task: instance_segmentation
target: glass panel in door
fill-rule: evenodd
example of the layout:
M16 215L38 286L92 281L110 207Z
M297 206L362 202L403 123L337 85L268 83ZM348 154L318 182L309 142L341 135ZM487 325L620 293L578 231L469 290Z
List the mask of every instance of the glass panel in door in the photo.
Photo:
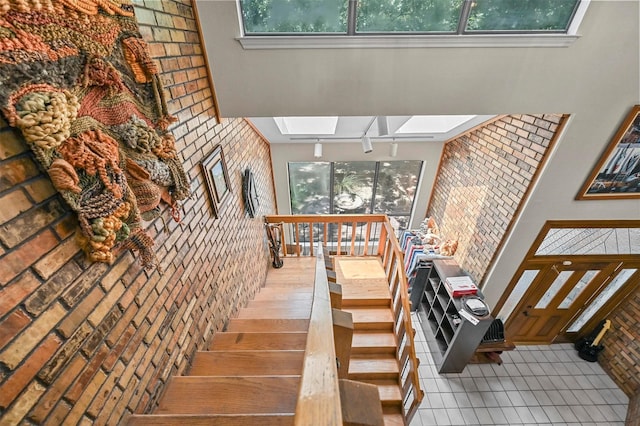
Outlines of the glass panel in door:
M566 298L562 301L558 307L560 309L568 309L572 304L576 300L591 281L598 273L600 271L594 270L588 270L585 274L576 285L569 293Z
M606 287L589 305L582 313L571 325L567 330L568 333L577 332L592 318L595 313L599 311L606 302L619 290L626 284L629 278L634 275L637 269L633 268L628 269L623 269Z
M535 306L535 309L545 309L566 283L568 279L572 276L573 272L569 271L561 271L558 275L553 282L549 288Z

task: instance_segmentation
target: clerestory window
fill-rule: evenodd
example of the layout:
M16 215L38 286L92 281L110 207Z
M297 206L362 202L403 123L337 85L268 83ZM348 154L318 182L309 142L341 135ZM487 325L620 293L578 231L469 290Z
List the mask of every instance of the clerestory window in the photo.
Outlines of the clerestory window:
M239 0L245 35L332 35L433 34L448 35L543 33L567 33L581 0Z

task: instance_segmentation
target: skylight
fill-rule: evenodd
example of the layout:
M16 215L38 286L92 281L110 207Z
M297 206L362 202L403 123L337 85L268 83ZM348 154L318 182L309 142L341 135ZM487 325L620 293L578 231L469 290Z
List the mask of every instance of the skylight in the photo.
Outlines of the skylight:
M437 133L446 133L474 118L476 115L439 115L437 116L413 116L402 125L396 132L400 134Z
M338 121L338 117L274 117L274 120L281 134L286 135L331 135L335 134Z
M581 0L370 0L239 0L245 34L325 34L338 35L418 33L427 34L509 33L566 33Z

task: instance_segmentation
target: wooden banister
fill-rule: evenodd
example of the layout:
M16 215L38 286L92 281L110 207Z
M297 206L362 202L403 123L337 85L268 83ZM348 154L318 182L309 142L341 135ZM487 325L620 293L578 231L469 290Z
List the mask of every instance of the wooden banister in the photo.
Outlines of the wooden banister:
M419 361L415 351L414 332L410 316L410 307L407 278L404 269L404 256L397 238L385 238L382 262L386 269L391 293L395 316L394 321L394 328L398 342L406 342L398 347L397 357L401 368L405 373L401 380L401 386L403 390L403 400L405 404L405 411L406 422L408 425L417 411L424 396L424 391L421 390L418 372ZM383 228L388 236L393 236L395 232L387 218ZM384 245L381 240L380 246Z
M320 243L316 251L316 270L312 309L305 351L305 356L300 387L294 420L295 426L315 426L319 425L334 426L343 426L338 374L334 344L332 312L323 254Z
M336 358L338 361L338 375L339 379L347 379L348 375L352 346L354 327L352 313L333 308L332 311L333 321L334 343Z

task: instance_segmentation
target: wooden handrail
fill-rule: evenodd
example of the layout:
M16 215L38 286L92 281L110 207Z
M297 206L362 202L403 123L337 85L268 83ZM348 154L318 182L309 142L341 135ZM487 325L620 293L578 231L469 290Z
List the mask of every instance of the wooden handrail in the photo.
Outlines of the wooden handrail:
M383 252L382 264L387 268L387 278L389 282L395 316L395 331L398 342L402 342L405 338L408 344L398 347L397 357L400 363L401 370L406 372L401 378L403 393L403 400L409 404L405 406L406 411L405 416L408 425L417 411L424 396L424 391L421 390L418 371L419 363L415 350L414 332L410 315L410 305L408 293L408 284L404 266L404 255L396 238L386 238L386 248ZM384 223L387 236L394 236L394 230L387 218Z
M425 393L421 390L418 372L419 360L415 353L414 330L411 322L407 280L404 268L403 253L395 235L395 231L386 215L273 215L264 217L266 222L282 222L285 227L283 247L290 246L289 255L302 256L312 255L313 251L312 247L316 242L321 243L336 255L365 256L377 256L381 258L386 273L392 300L394 314L394 331L398 345L396 356L401 369L400 382L402 393L405 419L407 425L417 411ZM323 270L324 264L316 268L316 277L319 269ZM317 256L321 248L316 251Z
M339 426L343 425L338 375L334 345L332 311L323 254L322 245L318 244L316 252L315 280L312 309L307 338L301 382L296 409L294 422L296 426L315 426L319 425L334 426Z

